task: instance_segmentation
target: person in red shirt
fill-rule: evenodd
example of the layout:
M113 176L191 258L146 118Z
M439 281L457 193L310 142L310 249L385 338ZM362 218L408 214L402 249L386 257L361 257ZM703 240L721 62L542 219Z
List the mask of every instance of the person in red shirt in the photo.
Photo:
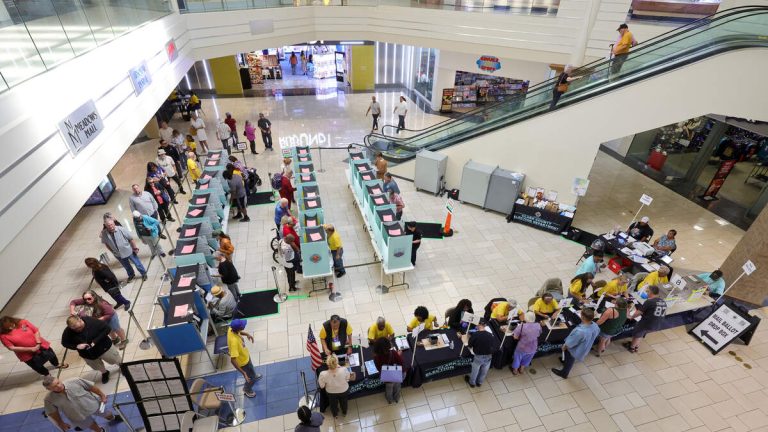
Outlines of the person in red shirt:
M55 368L64 369L70 366L66 363L60 364L56 354L51 348L50 343L41 337L38 328L33 325L27 320L7 316L3 316L0 320L0 340L4 346L15 353L18 359L26 364L41 375L46 376L50 374L45 365L49 361Z
M281 187L279 190L279 194L281 198L285 198L289 201L288 208L290 209L291 206L295 201L293 193L296 189L292 186L291 180L293 176L293 171L289 169L286 169L282 177L281 183Z
M231 132L231 136L237 138L236 119L233 118L231 113L227 112L225 115L226 117L224 121L225 124L230 128Z
M282 217L281 221L282 229L282 237L284 238L289 234L293 235L293 238L296 239L296 244L300 250L300 245L299 236L295 230L295 226L297 222L296 219L291 216L286 215Z

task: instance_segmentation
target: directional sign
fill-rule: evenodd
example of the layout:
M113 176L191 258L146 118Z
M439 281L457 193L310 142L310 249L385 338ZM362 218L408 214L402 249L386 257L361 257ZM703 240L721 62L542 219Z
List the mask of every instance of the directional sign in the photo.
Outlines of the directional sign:
M679 290L683 290L685 287L687 283L686 282L679 274L675 274L670 280L670 284L672 285Z
M751 326L751 322L728 306L724 304L706 318L690 332L699 339L715 354L716 354Z
M643 194L640 199L639 201L644 205L650 206L653 200L654 199L650 196L645 194Z
M749 275L755 271L756 270L756 266L754 264L751 260L747 260L745 264L743 265L743 269L746 274Z
M215 394L214 392L215 397L220 401L236 402L233 394L224 393L220 392L216 392Z

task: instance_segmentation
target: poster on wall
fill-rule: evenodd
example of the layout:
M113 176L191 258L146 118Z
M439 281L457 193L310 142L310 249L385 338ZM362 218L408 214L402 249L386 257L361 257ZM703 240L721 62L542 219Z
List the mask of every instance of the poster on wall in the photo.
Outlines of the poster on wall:
M93 100L89 100L74 111L61 121L57 126L73 158L98 136L104 128L102 119L96 108Z
M138 96L142 93L144 89L148 87L151 83L151 77L147 67L146 62L142 62L140 65L134 68L129 71L129 76L134 88L135 95Z
M171 63L177 58L178 54L174 39L172 38L166 43L165 48L166 53L169 61Z
M720 189L724 183L726 178L734 168L736 161L734 160L725 160L727 161L722 161L719 167L705 192L701 197L701 198L708 201L717 200L716 196Z
M501 64L499 58L494 56L482 55L476 62L479 69L488 72L492 73L501 69Z
M446 88L442 90L442 94L440 112L445 113L449 113L453 111L452 106L453 98L455 90L454 88Z

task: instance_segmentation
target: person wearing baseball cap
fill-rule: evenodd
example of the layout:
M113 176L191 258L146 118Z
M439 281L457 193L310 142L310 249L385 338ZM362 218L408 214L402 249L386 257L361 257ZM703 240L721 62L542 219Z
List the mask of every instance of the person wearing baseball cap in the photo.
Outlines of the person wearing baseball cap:
M233 319L230 324L227 334L227 344L232 364L243 376L245 380L244 389L244 393L246 397L253 398L257 394L252 390L255 383L262 378L261 374L256 373L250 358L250 354L244 342L244 337L248 339L252 344L254 341L253 337L244 331L248 321L241 319Z
M492 333L486 330L487 323L485 318L480 318L476 326L476 331L471 334L468 338L467 347L471 349L474 356L471 366L471 371L470 375L465 375L464 379L472 388L481 386L489 370L493 354L498 348L498 341Z
M615 75L619 74L623 64L626 60L631 47L635 46L637 43L632 34L628 29L627 24L623 23L616 29L620 35L619 39L613 46L612 50L613 58L611 64L611 75Z
M636 239L638 241L646 242L650 240L653 236L654 230L650 227L649 223L649 219L646 215L639 220L633 223L629 226L628 231L629 235Z

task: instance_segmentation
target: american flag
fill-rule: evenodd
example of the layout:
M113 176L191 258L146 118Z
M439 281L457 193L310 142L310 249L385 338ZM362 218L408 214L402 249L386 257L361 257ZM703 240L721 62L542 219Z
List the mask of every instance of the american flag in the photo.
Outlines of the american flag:
M313 370L315 370L322 365L322 360L320 352L314 335L310 324L309 327L307 340L306 347L310 354L311 360L311 366Z

